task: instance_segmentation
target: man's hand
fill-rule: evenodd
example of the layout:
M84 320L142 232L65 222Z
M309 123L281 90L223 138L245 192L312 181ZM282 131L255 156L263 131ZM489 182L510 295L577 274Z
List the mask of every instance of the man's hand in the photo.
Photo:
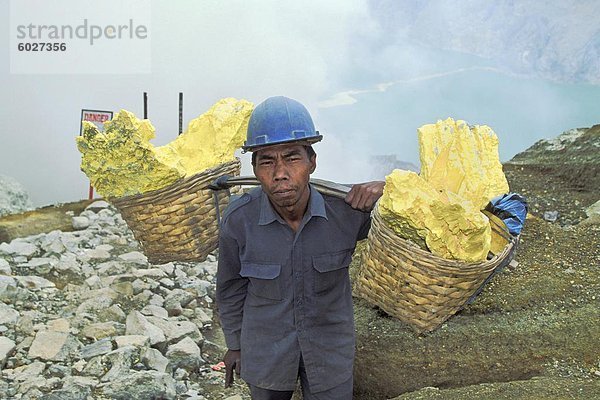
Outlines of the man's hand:
M363 183L353 185L351 189L344 200L354 208L363 211L371 211L378 199L382 196L385 183L384 181L375 181L371 182Z
M225 355L223 361L225 365L225 369L226 373L225 378L225 387L229 387L233 384L234 380L234 374L233 376L234 369L237 376L239 377L241 369L241 354L240 350L228 350Z

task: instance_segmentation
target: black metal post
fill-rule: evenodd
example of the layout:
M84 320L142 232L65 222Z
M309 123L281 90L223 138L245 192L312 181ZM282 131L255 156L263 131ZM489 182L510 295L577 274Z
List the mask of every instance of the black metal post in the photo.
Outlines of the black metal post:
M182 132L183 124L183 92L179 92L179 134L183 133Z
M144 92L143 95L143 118L146 119L147 119L148 115L147 104L148 106L148 97L147 92Z

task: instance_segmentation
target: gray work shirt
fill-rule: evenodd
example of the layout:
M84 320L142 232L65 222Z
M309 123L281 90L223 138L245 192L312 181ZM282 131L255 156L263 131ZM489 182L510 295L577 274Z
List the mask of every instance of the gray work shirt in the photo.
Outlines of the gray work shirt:
M355 340L352 301L348 267L357 241L366 237L370 226L369 214L352 208L342 200L321 194L311 186L309 205L296 234L275 211L261 188L256 188L232 202L224 214L220 233L216 299L228 349L241 350L241 377L250 384L270 390L295 390L300 357L304 362L311 391L318 392L332 388L349 379L352 373Z

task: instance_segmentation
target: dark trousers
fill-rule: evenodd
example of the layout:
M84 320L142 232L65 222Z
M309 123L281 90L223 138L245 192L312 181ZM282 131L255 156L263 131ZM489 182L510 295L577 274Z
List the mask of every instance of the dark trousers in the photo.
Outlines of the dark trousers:
M325 391L315 393L311 393L303 362L301 358L300 363L299 374L302 390L303 400L351 400L353 391L353 377L351 376L348 380L333 388ZM294 391L279 391L260 388L249 384L252 400L289 400L292 398Z

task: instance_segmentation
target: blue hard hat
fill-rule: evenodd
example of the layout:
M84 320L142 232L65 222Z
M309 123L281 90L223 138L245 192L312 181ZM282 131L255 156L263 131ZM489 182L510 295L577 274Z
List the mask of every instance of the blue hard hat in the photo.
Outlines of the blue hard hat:
M252 113L250 119L247 132L247 139L242 148L245 151L252 151L259 147L271 145L301 141L312 143L320 141L323 137L315 129L312 119L308 111L302 104L295 100L282 96L277 96L268 98L257 106Z

